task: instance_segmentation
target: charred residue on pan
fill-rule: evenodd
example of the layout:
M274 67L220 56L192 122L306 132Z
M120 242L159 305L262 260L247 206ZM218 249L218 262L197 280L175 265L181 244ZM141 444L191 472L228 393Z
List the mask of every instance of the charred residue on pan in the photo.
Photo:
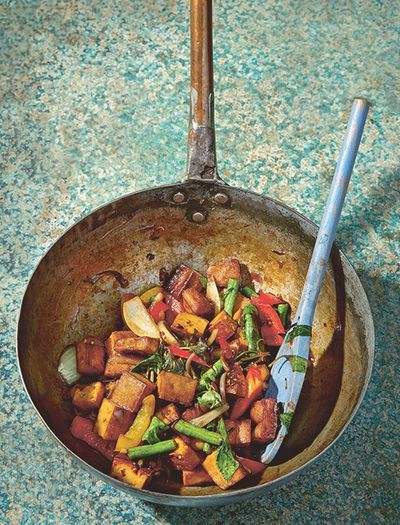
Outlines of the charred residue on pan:
M101 272L100 272L91 276L87 276L83 279L85 283L86 282L94 285L95 284L101 279L108 276L112 276L119 284L122 288L124 288L128 287L129 283L129 281L119 272L115 270L106 270Z

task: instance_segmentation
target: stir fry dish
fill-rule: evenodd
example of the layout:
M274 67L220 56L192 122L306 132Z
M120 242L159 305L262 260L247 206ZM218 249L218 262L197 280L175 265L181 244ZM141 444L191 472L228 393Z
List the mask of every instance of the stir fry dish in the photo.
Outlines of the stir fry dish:
M112 476L136 488L144 488L159 480L167 483L173 480L185 486L216 485L225 491L245 478L249 481L260 475L266 467L259 460L265 445L273 441L281 424L280 409L275 399L264 396L269 380L269 368L290 324L290 305L282 298L262 290L261 278L234 258L210 264L205 276L183 264L162 282L163 286L153 286L140 295L130 293L122 295L121 304L122 329L111 333L105 341L93 336L86 337L75 346L68 347L60 357L59 372L68 385L75 415L70 428L74 437L85 442L110 461Z

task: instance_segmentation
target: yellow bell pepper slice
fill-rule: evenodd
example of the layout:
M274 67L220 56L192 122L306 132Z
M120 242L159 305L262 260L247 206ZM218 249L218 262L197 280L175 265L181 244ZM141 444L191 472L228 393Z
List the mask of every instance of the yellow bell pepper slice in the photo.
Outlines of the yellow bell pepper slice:
M140 444L143 435L149 426L155 411L156 400L154 395L150 394L143 399L142 405L137 414L129 430L124 434L119 436L116 444L115 451L120 452L125 452L130 448L138 446Z
M146 291L141 295L140 296L141 301L147 306L150 304L151 298L158 294L158 293L163 292L163 290L160 286L156 286L151 288Z

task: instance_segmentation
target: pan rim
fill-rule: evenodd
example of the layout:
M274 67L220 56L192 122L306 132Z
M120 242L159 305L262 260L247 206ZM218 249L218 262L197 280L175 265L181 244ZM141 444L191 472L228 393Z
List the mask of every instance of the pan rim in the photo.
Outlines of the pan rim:
M300 466L282 476L262 484L215 494L199 495L188 495L172 494L145 489L137 489L102 472L88 463L65 445L49 426L34 402L29 391L21 368L19 342L20 326L23 306L30 284L39 267L47 255L60 240L71 230L90 216L121 200L143 193L156 190L176 190L177 188L191 185L216 187L240 192L270 202L276 206L296 216L313 228L319 229L317 225L304 215L278 200L251 190L230 186L222 180L210 180L188 179L181 182L161 185L130 192L105 203L86 213L75 221L54 240L39 259L33 269L24 289L17 314L16 339L16 357L19 374L26 394L34 409L49 433L83 468L109 484L142 499L161 504L183 506L222 505L242 499L259 496L268 490L276 487L297 476L307 469L337 442L354 418L364 398L371 379L375 356L375 328L371 309L368 298L360 279L352 264L339 247L340 256L352 273L356 283L362 292L366 307L364 321L371 333L371 344L367 348L369 357L365 374L365 380L357 401L346 422L331 442L313 457ZM161 499L166 501L157 501Z

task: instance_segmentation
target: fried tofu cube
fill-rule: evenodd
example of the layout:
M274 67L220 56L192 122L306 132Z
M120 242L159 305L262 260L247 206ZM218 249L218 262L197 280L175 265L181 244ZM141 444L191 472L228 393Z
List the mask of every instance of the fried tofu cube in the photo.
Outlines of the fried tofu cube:
M131 412L120 407L113 403L110 399L104 398L100 407L97 417L94 429L100 437L106 440L114 441L118 438L120 434L124 434L128 429L133 419L134 414Z
M204 317L212 316L214 312L214 306L205 296L205 295L195 288L190 287L183 291L182 294L183 305L187 313L188 312L200 316L206 316Z
M109 356L115 354L136 353L144 355L149 355L153 354L158 350L159 344L159 339L155 339L153 338L136 336L132 331L113 331L105 343L105 347Z
M137 412L141 406L143 399L154 391L155 385L145 377L136 373L124 372L117 382L116 386L111 395L110 398L115 404L123 408L132 412Z
M106 383L105 384L105 395L108 399L110 397L112 393L116 386L117 382L118 381L114 380Z
M172 403L170 403L157 411L156 415L164 424L169 425L173 423L179 419L180 417L180 413L177 407Z
M247 394L248 385L242 369L239 364L235 363L227 373L226 378L226 384L225 389L227 393L241 397L245 397Z
M83 375L98 375L103 374L105 362L105 350L103 341L95 337L87 337L78 343L76 356L77 360L77 371Z
M199 466L194 469L190 471L183 470L182 474L183 484L185 486L198 486L211 484L214 482L209 475L202 466Z
M114 354L108 358L104 372L104 376L108 378L117 378L121 376L124 372L129 372L130 370L144 359L144 357L137 355L124 355Z
M198 403L195 404L195 405L185 410L182 415L182 419L187 420L185 421L190 421L202 415L206 409L204 410L202 409Z
M242 419L240 420L225 420L225 424L228 434L229 442L232 446L239 447L248 446L251 442L251 419Z
M208 320L193 314L185 312L178 314L174 320L171 326L172 331L183 337L190 337L194 335L201 337L203 336L208 324Z
M202 466L206 471L212 479L216 485L218 485L221 489L225 490L238 482L246 476L247 472L244 467L240 464L236 471L234 473L231 479L228 482L224 477L218 466L217 460L219 449L217 449L206 457L202 464Z
M71 434L76 438L85 442L104 456L111 461L113 458L114 447L112 442L102 439L93 429L93 421L77 415L73 420L70 427Z
M257 424L253 431L252 436L253 441L259 443L264 444L272 442L275 437L278 425L278 409L276 400L272 398L264 398L253 403L250 412L250 418Z
M87 411L96 410L100 405L105 394L105 386L100 382L96 382L83 386L79 386L74 389L72 400L73 405L78 409L82 411Z
M265 398L255 401L253 404L250 411L250 416L251 420L255 423L259 423L265 420L277 415L277 403L275 399L271 398Z
M276 431L276 426L268 421L264 421L257 424L252 433L252 438L253 442L262 444L266 444L270 443L275 439Z
M175 271L171 277L166 288L168 292L172 295L177 299L180 299L183 291L188 287L192 285L199 289L199 279L200 275L191 268L187 266L182 264Z
M228 339L232 337L235 333L237 329L237 323L223 310L211 321L208 327L209 333L213 332L213 330L217 329L217 341L219 337L220 338Z
M228 345L224 345L224 348L219 349L219 355L222 356L225 361L226 362L232 365L234 363L235 359L239 352L239 347L240 345L238 337L229 341Z
M198 381L195 379L166 371L162 371L158 374L157 381L157 385L159 398L175 403L179 403L183 405L189 406L192 402L195 394Z
M207 271L207 275L211 275L214 279L217 285L221 287L226 287L230 278L236 279L240 281L241 276L241 272L239 260L235 259L226 260L220 261L214 264L210 265Z
M111 476L132 486L139 489L144 488L151 478L153 474L153 470L149 468L141 467L130 460L128 456L118 455L113 460L111 471Z
M176 442L177 446L175 450L169 453L170 460L175 470L192 470L198 466L201 462L201 458L182 438L178 437L174 437L174 441Z

